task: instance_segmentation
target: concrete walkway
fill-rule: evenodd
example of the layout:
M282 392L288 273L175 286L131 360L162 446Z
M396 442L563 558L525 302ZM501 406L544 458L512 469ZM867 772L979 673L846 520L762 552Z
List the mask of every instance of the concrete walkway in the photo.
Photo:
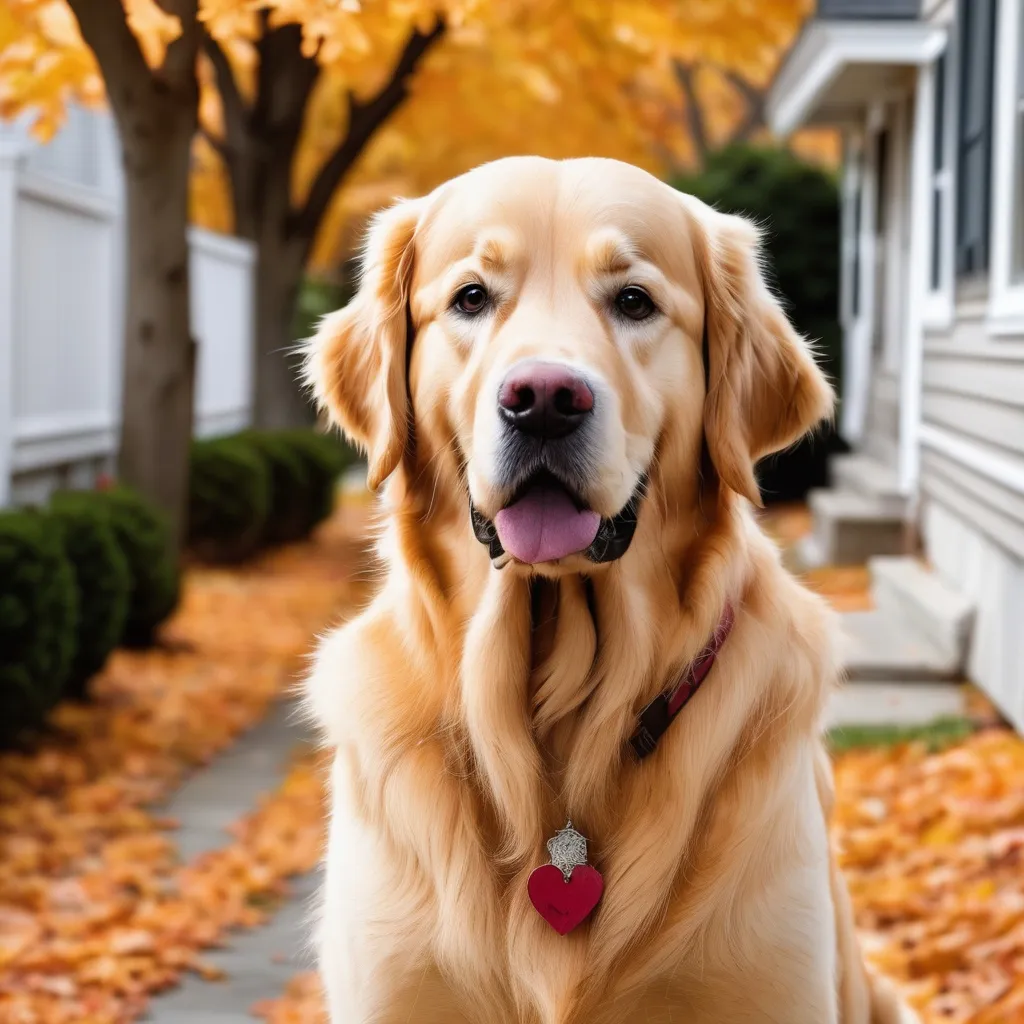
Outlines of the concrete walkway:
M226 973L222 981L205 981L193 973L185 976L182 985L154 999L147 1020L157 1024L253 1024L249 1009L257 1001L278 996L295 973L311 966L308 944L311 899L318 885L315 874L291 882L291 897L264 927L231 933L228 948L206 952L203 958ZM241 738L238 743L204 770L192 777L162 809L181 823L175 837L183 859L188 860L227 844L231 840L225 828L254 809L261 795L277 788L286 773L292 752L308 735L289 705L277 705L265 721Z

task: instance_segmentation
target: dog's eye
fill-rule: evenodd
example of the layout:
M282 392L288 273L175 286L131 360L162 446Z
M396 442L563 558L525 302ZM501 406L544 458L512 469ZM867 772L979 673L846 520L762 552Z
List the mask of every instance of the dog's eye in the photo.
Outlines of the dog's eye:
M470 315L478 314L486 307L489 297L485 288L478 284L471 284L464 287L456 294L453 304L456 309L465 314Z
M639 321L646 319L654 313L656 308L652 299L644 289L636 286L628 286L620 291L615 300L615 306L622 315L632 320Z

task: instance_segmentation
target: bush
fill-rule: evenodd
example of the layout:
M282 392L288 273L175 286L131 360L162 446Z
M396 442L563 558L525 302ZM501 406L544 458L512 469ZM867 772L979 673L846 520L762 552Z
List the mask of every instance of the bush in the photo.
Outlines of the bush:
M302 535L308 534L313 528L330 515L333 510L338 479L353 460L353 453L340 439L314 431L298 430L283 431L281 435L304 461L309 475L309 495Z
M61 696L74 657L78 610L73 572L61 546L60 533L49 518L36 511L0 511L0 738L7 742L24 730L38 727Z
M252 430L240 435L258 451L265 461L269 472L269 505L263 538L269 544L282 543L300 539L308 530L309 510L314 473L307 461L288 438L277 432Z
M267 460L255 443L243 436L230 436L194 442L191 451L189 493L189 542L200 557L219 562L239 561L253 554L263 542L271 502L271 475Z
M131 646L145 646L152 643L156 628L171 614L178 602L180 584L177 564L174 556L170 524L160 510L134 491L123 485L95 494L106 510L118 544L128 563L130 580L127 616L121 642Z
M247 430L239 434L193 443L190 468L189 523L189 543L200 558L220 562L237 562L249 556L264 545L302 539L333 510L337 479L352 460L352 452L339 440L304 428L278 431Z
M840 392L842 364L842 333L838 324L840 233L839 193L833 175L802 161L787 150L734 145L710 156L703 171L674 181L676 188L690 192L723 212L744 214L762 225L769 275L796 328L816 342L818 362ZM802 499L810 487L827 484L827 455L847 448L830 425L824 431L761 463L758 473L765 501Z
M75 656L73 660L67 686L68 695L77 698L85 697L88 679L103 667L110 653L122 638L127 617L131 577L127 558L119 546L110 519L110 514L98 492L65 492L53 496L49 513L57 526L74 577L79 603L79 614Z

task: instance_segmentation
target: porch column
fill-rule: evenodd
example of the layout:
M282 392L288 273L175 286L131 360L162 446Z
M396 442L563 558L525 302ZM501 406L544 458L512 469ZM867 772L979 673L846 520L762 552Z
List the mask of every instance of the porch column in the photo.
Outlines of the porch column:
M929 259L932 234L930 194L931 152L934 130L934 63L920 65L917 73L911 153L910 195L910 226L906 336L900 391L899 484L901 492L913 501L916 497L919 472L923 342L923 309L927 292Z

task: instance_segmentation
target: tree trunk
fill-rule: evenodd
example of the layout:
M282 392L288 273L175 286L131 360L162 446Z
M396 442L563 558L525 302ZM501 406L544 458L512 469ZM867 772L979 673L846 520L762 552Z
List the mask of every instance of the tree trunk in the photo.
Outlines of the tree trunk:
M195 72L199 38L196 0L162 0L161 7L181 20L181 34L169 47L162 66L151 71L127 22L121 0L69 0L84 38L96 55L119 132L127 193L127 271L119 477L159 505L170 518L177 546L182 543L186 522L189 448L192 434L195 345L190 332L190 298L187 229L191 142L197 125L198 87Z
M291 168L303 126L305 109L319 72L315 57L303 54L301 30L293 24L271 28L269 16L263 12L256 94L251 103L242 96L225 52L211 36L204 37L204 48L213 63L224 108L225 138L219 143L231 180L236 232L257 245L256 351L254 357L254 420L261 427L280 427L313 423L314 411L299 378L301 359L290 331L307 258L332 197L377 130L406 99L410 79L431 47L444 36L445 24L441 19L430 32L412 31L387 81L376 94L362 102L349 95L349 123L345 136L317 174L301 209L292 208Z
M168 110L159 123L122 125L122 146L127 188L127 303L123 359L123 385L119 477L158 504L170 517L179 543L183 540L187 511L188 456L193 426L195 343L191 335L189 256L187 244L189 157L196 116L193 110Z
M292 325L304 269L304 253L301 247L269 232L259 237L256 282L256 331L254 417L257 426L270 429L312 424L315 418L312 404L300 381L302 355L292 340Z

